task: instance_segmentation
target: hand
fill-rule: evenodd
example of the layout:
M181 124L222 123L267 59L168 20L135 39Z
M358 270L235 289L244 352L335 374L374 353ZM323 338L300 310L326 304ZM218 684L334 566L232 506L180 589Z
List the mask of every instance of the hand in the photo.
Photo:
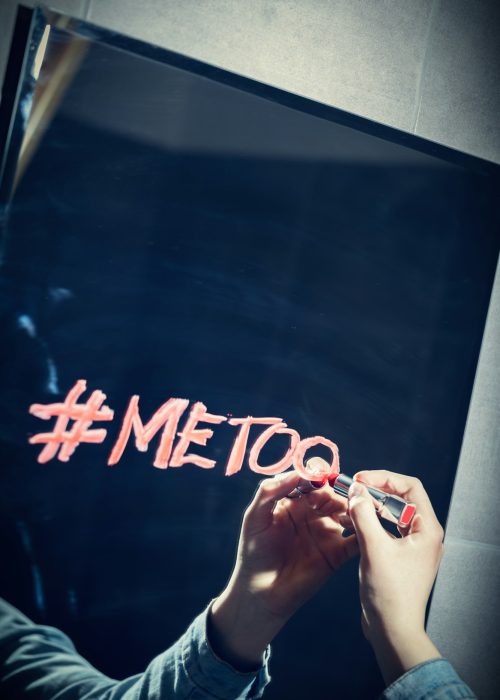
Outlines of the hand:
M259 665L265 648L295 611L314 594L343 563L358 552L355 535L342 538L342 527L337 520L346 512L347 503L327 486L299 499L290 500L285 497L294 490L300 479L296 472L287 472L261 482L254 498L244 515L235 567L227 587L213 604L210 620L210 641L218 654L241 670Z
M374 649L385 680L389 683L416 664L441 656L425 633L425 610L443 552L443 530L438 521L426 492L418 479L384 471L359 471L349 493L349 514L355 528L360 550L360 563L359 572L363 630ZM380 523L371 497L360 481L401 497L417 506L417 512L409 528L399 530L402 538L396 538L385 531Z

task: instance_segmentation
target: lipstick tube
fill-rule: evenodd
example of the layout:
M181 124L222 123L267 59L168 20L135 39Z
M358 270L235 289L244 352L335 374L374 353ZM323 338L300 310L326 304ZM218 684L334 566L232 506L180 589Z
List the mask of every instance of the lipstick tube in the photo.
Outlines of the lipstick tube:
M370 486L363 482L359 482L365 486L374 500L377 511L380 516L387 520L397 524L400 528L407 528L410 524L416 511L416 506L395 495L389 494L377 488ZM346 498L348 497L349 488L354 481L350 476L343 474L338 474L333 476L328 481L308 481L305 479L301 479L294 491L289 494L288 498L298 498L324 486L326 482L332 487L335 493Z
M375 501L376 506L380 515L386 519L396 523L401 527L405 528L409 526L416 511L416 506L395 495L389 494L377 488L364 484L366 488ZM336 493L347 499L349 488L354 481L351 477L344 474L339 474L328 481Z

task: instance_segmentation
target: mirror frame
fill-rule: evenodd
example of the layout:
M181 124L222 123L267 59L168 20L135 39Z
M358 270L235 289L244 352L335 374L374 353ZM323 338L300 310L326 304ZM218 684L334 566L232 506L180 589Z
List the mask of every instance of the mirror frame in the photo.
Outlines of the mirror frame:
M76 38L96 42L178 68L288 107L371 135L486 174L500 174L500 166L494 163L368 119L323 103L318 102L257 81L184 55L95 25L52 10L42 4L31 10L23 6L19 7L4 84L3 97L0 107L0 147L2 154L0 165L0 210L6 209L13 194L17 164L29 115L23 117L21 105L31 100L36 83L37 65L43 60L44 36L47 26L64 30Z

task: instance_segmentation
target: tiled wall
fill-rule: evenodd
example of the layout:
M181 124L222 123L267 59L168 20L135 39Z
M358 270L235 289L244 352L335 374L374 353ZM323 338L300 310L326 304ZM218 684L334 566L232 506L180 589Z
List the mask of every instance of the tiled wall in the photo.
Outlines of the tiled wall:
M500 266L498 266L466 428L446 530L445 553L434 593L429 620L428 630L441 652L452 660L481 698L497 700L500 695L500 519L498 507L500 498Z
M500 163L500 79L500 2L493 0L149 0L53 0L51 7L246 75L492 161ZM428 628L438 645L483 698L498 698L500 683L500 606L497 597L500 586L500 522L495 505L500 496L497 474L500 468L500 275L497 275L447 528L447 550L434 595ZM3 75L16 5L15 0L0 0L0 71Z
M497 116L500 110L499 70L500 62L500 4L495 0L250 0L67 0L54 0L50 5L54 8L286 89L496 162L500 162L500 133ZM15 14L16 0L0 0L0 71L2 75L8 48L8 39ZM34 5L33 0L28 0L23 4Z

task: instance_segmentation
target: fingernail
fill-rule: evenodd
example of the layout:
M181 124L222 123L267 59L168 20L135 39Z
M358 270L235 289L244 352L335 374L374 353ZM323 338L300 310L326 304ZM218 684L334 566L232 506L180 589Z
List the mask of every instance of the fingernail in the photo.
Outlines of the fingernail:
M362 487L359 483L355 482L353 482L350 487L349 490L349 498L351 498L357 496L361 496L363 493Z

